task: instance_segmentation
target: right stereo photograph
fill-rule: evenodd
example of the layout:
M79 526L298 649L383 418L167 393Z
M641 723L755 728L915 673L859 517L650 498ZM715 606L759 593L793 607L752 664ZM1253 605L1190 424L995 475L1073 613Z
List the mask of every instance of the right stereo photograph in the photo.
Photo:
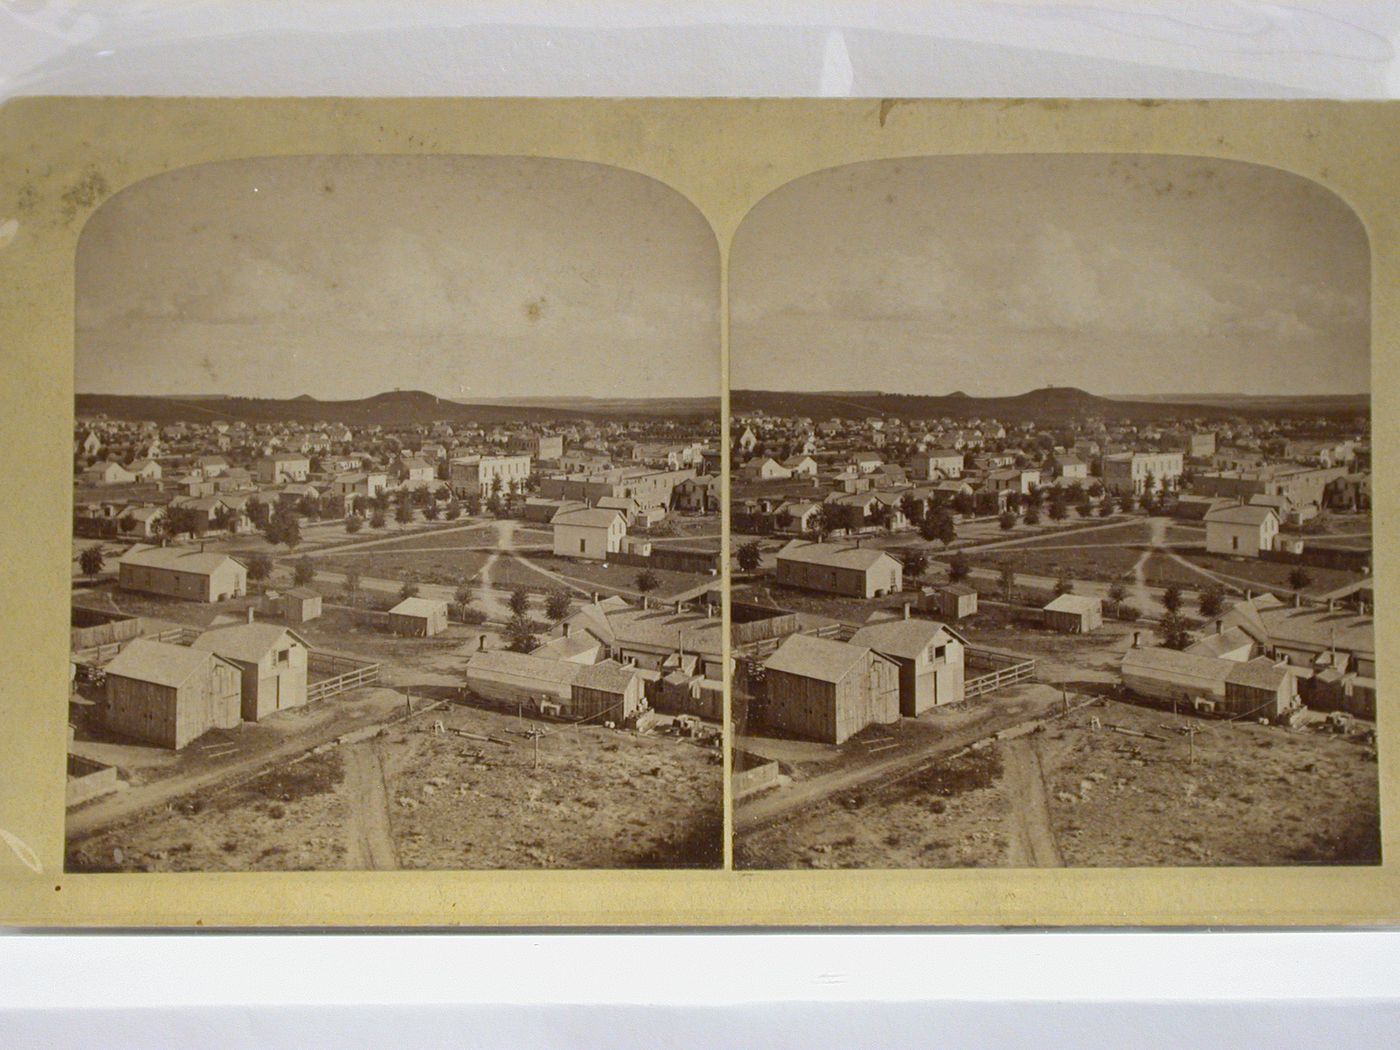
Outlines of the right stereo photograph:
M743 869L1376 865L1380 859L1371 519L1370 256L1366 229L1344 200L1320 184L1274 167L1180 155L1031 154L918 157L865 162L808 174L761 199L737 230L730 253L730 525L735 866Z

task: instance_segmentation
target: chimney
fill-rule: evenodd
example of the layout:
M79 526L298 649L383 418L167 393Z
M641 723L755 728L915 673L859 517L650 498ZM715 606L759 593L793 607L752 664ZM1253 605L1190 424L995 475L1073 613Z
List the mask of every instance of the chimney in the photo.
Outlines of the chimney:
M1135 630L1132 635L1132 648L1138 648L1140 645L1140 631Z
M562 637L567 638L571 635L571 626L570 621L566 620L561 623Z
M910 619L911 613L911 603L905 602L902 607L902 619L906 620Z
M486 638L484 633L479 636L478 642L479 642L478 647L479 651L484 651Z
M1336 599L1328 599L1328 610L1330 614L1336 611Z
M649 596L643 593L642 598L642 607L644 610L649 609Z
M255 620L255 611L254 607L250 605L247 609L247 623L252 624Z
M1301 608L1301 592L1295 592L1293 596L1293 604L1294 608Z
M1223 633L1223 618L1216 618L1214 625L1214 633L1219 634Z

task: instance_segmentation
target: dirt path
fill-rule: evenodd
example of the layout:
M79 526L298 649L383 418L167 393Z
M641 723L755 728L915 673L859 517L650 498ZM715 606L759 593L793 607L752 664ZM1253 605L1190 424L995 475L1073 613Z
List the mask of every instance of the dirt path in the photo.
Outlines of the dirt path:
M1004 770L1002 784L1011 808L1008 817L1008 841L1007 863L1013 867L1060 867L1062 863L1050 822L1047 798L1038 750L1030 738L1023 736L1006 742L1002 748Z
M1037 709L1019 712L1013 716L993 716L942 736L935 748L906 751L892 757L810 778L759 796L736 807L734 815L735 832L753 830L780 820L804 808L817 804L835 793L894 776L910 774L935 763L979 739L1018 724L1043 718L1047 709L1053 706L1053 694L1047 694L1050 698Z
M344 777L340 791L348 805L350 816L346 828L346 868L352 870L392 870L399 866L390 828L390 819L382 763L375 740L371 739L348 745L343 749Z
M67 814L65 832L70 842L150 808L167 803L184 795L215 785L225 787L262 772L271 767L356 728L381 722L399 707L396 696L394 705L374 708L352 721L332 720L314 731L289 737L286 742L190 775L176 775L148 784L140 785L93 803L84 808Z

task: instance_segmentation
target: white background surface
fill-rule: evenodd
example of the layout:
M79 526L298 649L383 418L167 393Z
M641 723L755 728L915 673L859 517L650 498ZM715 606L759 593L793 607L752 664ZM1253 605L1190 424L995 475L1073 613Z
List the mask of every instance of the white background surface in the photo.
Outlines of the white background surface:
M1137 1047L1395 1045L1400 1027L1400 936L1375 932L1213 932L541 935L70 935L18 933L0 940L0 1046L395 1046L992 1046ZM0 0L0 98L23 94L304 95L599 95L1269 97L1391 98L1400 93L1400 3L876 3L844 2L417 2L205 0L201 2Z

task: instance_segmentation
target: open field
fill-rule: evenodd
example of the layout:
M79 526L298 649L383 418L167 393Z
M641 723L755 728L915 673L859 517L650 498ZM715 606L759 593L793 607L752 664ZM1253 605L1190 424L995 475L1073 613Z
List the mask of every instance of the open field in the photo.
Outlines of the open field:
M721 770L717 751L674 738L531 722L455 704L430 710L372 736L355 739L295 763L282 764L231 788L214 784L178 797L169 805L116 823L69 845L69 869L84 871L303 870L325 868L585 868L717 866L721 853ZM493 744L433 730L439 720L447 730L460 729L504 741ZM524 727L543 729L537 768L534 741L519 732Z
M897 868L1001 866L1146 866L1377 863L1379 858L1377 766L1365 737L1174 717L1166 713L1103 699L1032 732L854 793L841 793L736 840L736 864L742 867ZM1110 725L1165 737L1163 741L1119 734ZM1188 738L1175 727L1187 723L1196 727L1194 762Z
M532 554L527 555L529 565L517 558L502 558L493 569L493 578L499 583L509 586L519 583L525 586L555 588L560 587L560 581L551 577L549 573L564 577L568 585L586 593L594 584L607 593L617 591L637 595L636 577L645 570L642 566L600 562L556 557L551 554ZM651 569L659 584L652 596L664 599L718 578L706 575ZM537 566L547 573L537 572L532 566Z
M397 551L378 547L340 553L333 552L312 557L315 567L319 570L343 573L355 571L366 577L396 580L412 575L422 582L454 586L464 579L470 580L479 574L491 556L488 551L432 549L420 551Z

